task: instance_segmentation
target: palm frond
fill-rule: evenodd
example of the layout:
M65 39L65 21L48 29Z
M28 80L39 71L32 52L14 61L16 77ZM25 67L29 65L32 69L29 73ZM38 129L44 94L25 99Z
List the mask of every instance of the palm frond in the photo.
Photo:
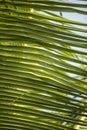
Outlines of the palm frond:
M82 119L81 117L85 117L86 120L87 112L87 59L87 42L86 44L87 38L85 35L81 35L78 33L85 33L87 32L86 28L87 24L86 22L81 22L69 19L59 15L60 13L67 12L76 14L87 15L86 9L87 5L85 4L74 3L61 1L51 0L2 0L0 3L0 104L0 129L14 129L45 130L74 130L81 127L87 128L87 121Z

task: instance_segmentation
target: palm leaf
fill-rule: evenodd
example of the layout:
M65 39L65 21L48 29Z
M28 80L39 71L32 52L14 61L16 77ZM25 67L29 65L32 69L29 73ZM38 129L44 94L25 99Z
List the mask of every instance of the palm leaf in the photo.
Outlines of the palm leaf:
M76 13L82 15L87 15L86 9L87 5L85 4L74 3L52 0L14 0L16 1L8 0L4 0L0 2L0 99L1 103L0 108L0 129L12 129L47 130L74 130L81 127L87 128L87 123L86 119L87 113L87 83L86 79L87 75L87 52L85 51L87 48L87 38L85 35L81 35L78 33L86 33L87 29L82 28L87 26L87 23L68 19L59 14L65 12L72 13ZM84 116L84 120L82 119Z

